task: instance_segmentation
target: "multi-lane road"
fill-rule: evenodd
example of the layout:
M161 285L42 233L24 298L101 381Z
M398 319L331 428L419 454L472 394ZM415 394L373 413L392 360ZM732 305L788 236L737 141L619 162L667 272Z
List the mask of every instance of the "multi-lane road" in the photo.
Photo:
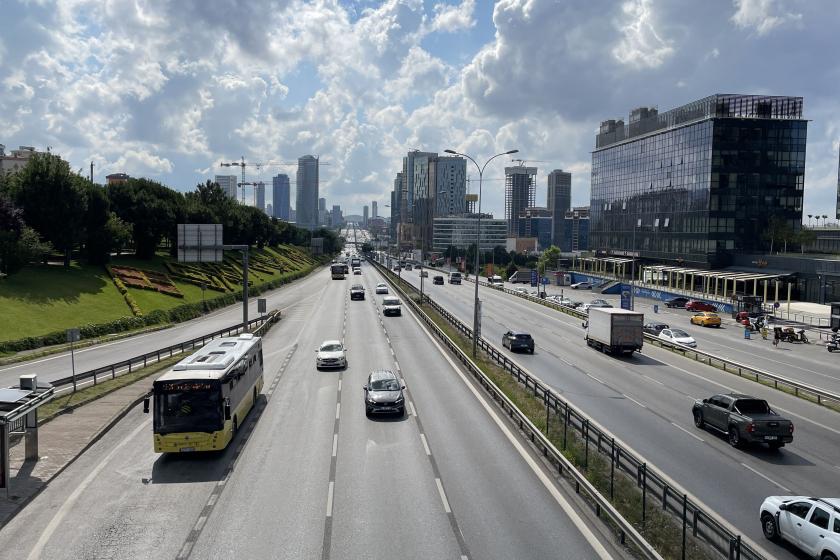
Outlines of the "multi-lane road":
M482 286L482 335L501 348L501 335L509 329L531 333L537 342L535 355L510 354L521 366L539 377L608 430L740 530L781 557L789 554L782 548L764 543L756 511L765 496L779 494L836 495L840 464L840 416L828 410L649 345L645 346L643 353L628 359L617 359L597 352L585 345L580 320L510 294ZM692 400L731 391L758 394L794 421L796 428L794 442L778 452L759 447L742 450L732 449L723 437L694 427L691 415ZM424 281L424 289L429 296L467 324L472 325L474 287L472 283L436 285ZM402 271L401 277L420 288L418 271Z
M382 318L373 286L382 279L369 264L362 275L334 282L326 270L276 292L277 301L296 301L265 337L265 390L228 451L209 455L165 456L153 454L150 418L135 408L110 432L47 486L22 512L0 531L0 558L389 558L605 558L620 555L585 511L581 512L516 434L408 311L401 317ZM370 370L386 367L398 373L407 387L410 414L403 418L366 419L362 387ZM316 371L313 352L324 339L344 339L350 366L344 371ZM364 301L349 301L349 285L363 282L369 295Z

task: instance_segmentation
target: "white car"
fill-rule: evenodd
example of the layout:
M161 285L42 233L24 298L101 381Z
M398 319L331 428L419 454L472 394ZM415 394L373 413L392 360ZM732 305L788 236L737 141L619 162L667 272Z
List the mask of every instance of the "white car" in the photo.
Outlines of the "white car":
M513 292L525 295L528 295L528 290L524 288L515 288L514 287Z
M382 305L382 310L383 316L389 316L393 315L397 316L401 316L401 303L399 299L390 295L389 297L383 298Z
M659 333L658 338L674 343L693 348L697 346L696 340L683 330L679 329L675 329L667 328L669 329L664 329Z
M328 340L323 342L316 352L316 369L327 368L347 368L346 349L340 341L336 340Z
M591 282L577 282L579 283L574 283L569 286L573 289L591 289L593 286Z
M784 539L804 552L811 558L822 560L835 560L840 558L840 498L817 498L798 496L770 496L765 499L759 511L762 528L765 538L774 541Z
M589 308L593 307L608 308L614 307L605 300L601 299L595 299L590 302L583 305L582 308L583 311L588 312Z
M387 285L384 283L379 283L376 285L375 292L377 294L387 294L389 293Z
M353 270L353 274L356 275L361 275L362 273L361 268L357 267L356 266Z

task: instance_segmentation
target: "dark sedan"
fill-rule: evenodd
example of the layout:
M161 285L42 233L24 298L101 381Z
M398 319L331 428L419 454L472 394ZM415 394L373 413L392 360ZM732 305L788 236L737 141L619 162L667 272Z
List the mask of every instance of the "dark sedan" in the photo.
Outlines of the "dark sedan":
M665 306L669 308L684 308L689 301L689 299L684 297L676 297L671 299L670 299L665 302Z
M365 290L363 286L356 284L358 285L353 285L350 289L350 300L365 300Z
M531 335L527 333L516 333L509 331L503 335L502 345L508 348L512 351L523 350L534 354L534 341Z
M648 322L643 327L643 331L654 336L658 336L662 330L670 328L669 325L664 323L658 322Z
M402 417L405 412L405 397L403 393L405 386L401 385L396 375L391 370L376 370L370 373L367 383L363 386L366 414L369 418L374 413L394 413Z
M443 285L444 283L444 279L442 275L437 275L433 277L433 284L436 285Z

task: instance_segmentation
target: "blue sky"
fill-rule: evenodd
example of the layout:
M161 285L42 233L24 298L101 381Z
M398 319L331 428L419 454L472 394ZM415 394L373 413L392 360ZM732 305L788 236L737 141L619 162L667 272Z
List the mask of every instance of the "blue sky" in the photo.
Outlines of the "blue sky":
M212 0L6 0L0 29L0 142L10 148L25 145L54 149L79 170L94 160L100 182L111 171L150 177L183 191L223 171L218 163L232 160L289 162L304 154L318 154L331 165L322 168L322 196L352 214L376 199L382 210L405 151L415 148L433 152L452 147L481 159L514 147L539 167L537 203L544 203L546 174L557 167L573 172L573 204L588 205L591 150L600 120L626 117L631 108L644 105L667 109L717 92L804 96L808 131L805 213L834 215L840 133L840 109L838 105L840 4L835 0L600 0L353 0ZM484 208L501 215L504 201L499 180L486 182ZM266 180L279 171L294 175L294 167L248 168L247 181ZM505 160L500 158L487 170L487 178L502 177Z

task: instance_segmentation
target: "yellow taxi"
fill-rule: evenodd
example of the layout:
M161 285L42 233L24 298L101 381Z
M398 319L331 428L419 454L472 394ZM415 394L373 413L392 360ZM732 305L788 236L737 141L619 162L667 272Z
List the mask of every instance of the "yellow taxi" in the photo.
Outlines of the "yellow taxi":
M692 316L690 320L692 324L694 324L706 327L721 327L721 319L716 313L710 312L702 312Z

